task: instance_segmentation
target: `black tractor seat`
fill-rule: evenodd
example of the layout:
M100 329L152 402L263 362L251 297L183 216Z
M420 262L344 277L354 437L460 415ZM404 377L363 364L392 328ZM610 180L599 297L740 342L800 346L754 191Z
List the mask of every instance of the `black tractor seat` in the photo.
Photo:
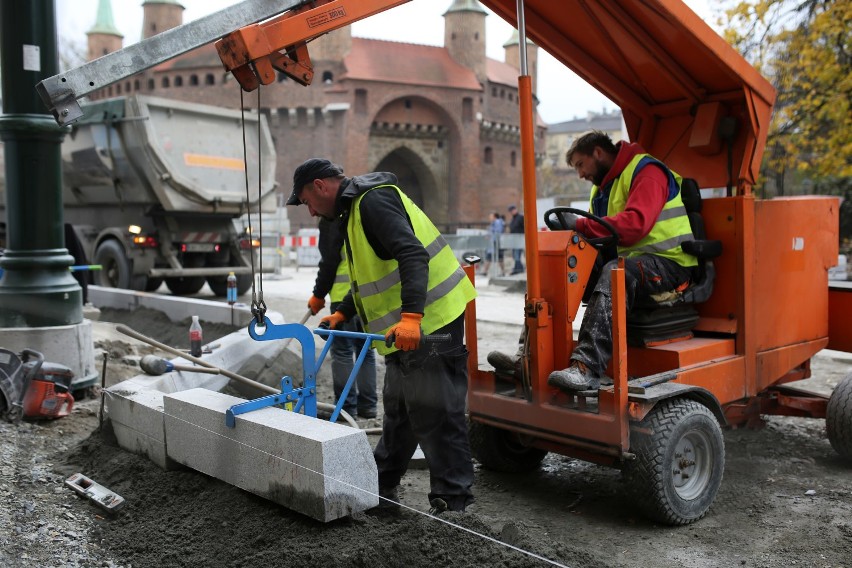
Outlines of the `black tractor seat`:
M695 304L706 301L711 295L715 278L715 270L712 259L722 255L722 241L706 239L705 223L701 215L702 203L700 191L697 182L690 178L684 178L681 187L681 197L687 212L693 234L694 240L682 243L682 250L698 258L697 276L684 290L671 292L642 305L636 306L627 315L627 326L628 342L635 346L648 346L692 338L692 329L697 325L699 317Z

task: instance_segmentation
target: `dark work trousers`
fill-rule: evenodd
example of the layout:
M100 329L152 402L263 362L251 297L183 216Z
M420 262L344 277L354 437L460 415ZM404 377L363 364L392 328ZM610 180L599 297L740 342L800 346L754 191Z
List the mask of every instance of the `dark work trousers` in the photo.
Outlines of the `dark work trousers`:
M377 404L376 381L376 369L375 350L369 349L345 400L342 409L353 416L357 414L362 417L375 416ZM336 404L339 399L364 344L364 340L339 336L334 339L330 349L330 353L332 360L332 376ZM336 329L354 332L364 332L359 316L356 316L339 325ZM336 306L332 305L332 311Z
M390 489L398 485L418 444L424 453L430 472L430 487L429 500L439 497L446 501L450 510L463 511L466 506L473 502L472 487L474 476L465 412L467 388L467 365L468 353L464 344L464 315L433 333L438 334L451 334L452 340L446 343L434 343L413 351L391 353L386 359L386 373L383 392L384 415L382 436L374 452L379 474L379 487Z
M605 263L586 308L578 336L578 340L570 359L584 363L598 377L603 376L612 355L612 309L611 270L617 267L618 259ZM650 296L672 291L684 283L694 278L694 269L681 266L675 262L659 256L649 254L625 259L625 271L626 309L628 313L639 302L650 301Z

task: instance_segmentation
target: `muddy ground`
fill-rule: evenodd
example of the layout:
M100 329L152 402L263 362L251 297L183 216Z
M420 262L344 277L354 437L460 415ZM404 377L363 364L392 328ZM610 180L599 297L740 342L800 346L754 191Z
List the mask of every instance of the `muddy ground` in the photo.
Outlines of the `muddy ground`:
M852 464L843 463L827 442L822 420L770 417L762 430L726 430L727 463L722 487L706 518L690 526L675 528L651 524L631 505L618 471L551 454L538 471L520 475L499 474L476 467L475 504L465 514L446 514L438 520L425 515L428 473L414 469L405 476L402 499L406 507L397 512L370 511L324 525L192 470L164 471L147 460L117 448L106 430L98 432L99 398L78 401L71 416L51 422L0 423L0 566L52 567L63 566L188 567L247 566L410 567L429 566L527 566L702 567L741 566L774 568L792 566L835 567L852 566ZM106 333L96 346L111 353L107 374L110 384L139 373L134 363L153 348ZM126 498L126 506L114 517L75 496L62 482L79 471ZM823 354L815 357L809 388L827 394L852 367L848 359L838 360ZM131 327L179 348L189 326L170 324L149 314L135 314ZM495 323L479 324L481 359L488 350L512 344L518 328ZM296 321L303 311L303 301L266 297L267 304ZM216 333L229 331L205 324L205 341L213 341ZM330 400L328 380L320 399ZM96 329L109 331L108 324L99 322ZM121 314L103 314L118 320Z

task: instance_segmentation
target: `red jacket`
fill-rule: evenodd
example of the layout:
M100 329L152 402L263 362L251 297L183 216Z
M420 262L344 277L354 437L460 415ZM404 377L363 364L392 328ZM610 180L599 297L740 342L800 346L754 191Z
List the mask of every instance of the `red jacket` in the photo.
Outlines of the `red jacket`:
M668 197L668 177L660 167L650 165L643 168L635 176L629 192L625 210L613 216L604 217L618 232L620 239L618 244L622 246L630 246L638 242L651 231ZM616 178L636 155L647 153L639 144L621 141L616 144L618 151L612 167L602 182L600 187L604 187L612 180ZM576 231L590 238L608 236L609 232L598 223L584 218L577 218Z

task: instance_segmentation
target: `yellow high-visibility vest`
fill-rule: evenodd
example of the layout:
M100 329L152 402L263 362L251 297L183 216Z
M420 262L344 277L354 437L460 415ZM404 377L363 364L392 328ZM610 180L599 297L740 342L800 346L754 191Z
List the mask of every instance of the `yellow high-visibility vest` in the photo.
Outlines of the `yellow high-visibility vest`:
M360 212L360 203L367 191L357 197L353 202L347 227L347 233L351 254L346 254L354 302L368 332L378 334L384 334L401 319L401 282L397 260L385 260L378 257L366 238ZM452 322L463 313L468 302L476 297L476 291L449 246L429 218L397 186L385 185L376 187L390 187L397 191L410 220L416 236L429 253L427 295L421 327L424 334L429 334ZM394 352L396 348L376 342L377 350L384 355Z

